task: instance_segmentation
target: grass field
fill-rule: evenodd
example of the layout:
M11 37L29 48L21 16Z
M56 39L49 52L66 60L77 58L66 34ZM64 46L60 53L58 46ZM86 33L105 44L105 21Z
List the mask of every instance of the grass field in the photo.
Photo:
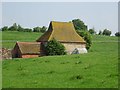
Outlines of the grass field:
M28 41L27 42L31 41L29 42L33 41L33 42L37 40L42 34L43 33L33 32L12 32L14 31L10 32L11 31L7 32L9 31L5 32L6 31L2 32L2 41L3 39L2 44L4 48L7 48L12 49L14 46L17 40L18 41L24 41L22 42L26 41L24 42ZM97 40L97 42L100 41L101 42L102 41L103 42L105 41L110 42L108 41L112 42L110 41L116 41L119 39L117 37L111 36L112 37L106 36L104 36L100 35L102 36L94 35L92 38L92 40L96 42ZM0 33L1 35L1 31Z
M32 41L36 41L42 34L43 33L31 32L13 32L15 31L11 32L10 31L8 32L9 31L5 32L6 31L2 32L2 41L3 39L2 45L3 47L12 49L14 46L17 40L18 41L24 41L22 42L26 41L24 42L28 41L26 42Z
M52 88L117 88L118 86L118 42L115 41L119 40L115 37L100 36L94 35L96 36L92 36L94 42L93 43L91 48L87 54L74 55L54 56L48 56L36 58L26 59L19 59L7 60L3 61L3 65L2 70L3 70L2 74L3 82L2 84L3 88ZM17 39L25 40L29 40L30 38L25 36L27 35L20 33L14 33L18 35L16 38ZM29 35L27 36L31 36L31 41L39 37L38 33L35 35L28 33ZM7 32L3 33L3 39L7 40L6 33ZM14 36L13 32L11 36L13 37L15 37ZM19 35L22 35L21 39ZM9 47L9 43L5 43L8 44ZM7 47L7 46L8 45L4 46Z

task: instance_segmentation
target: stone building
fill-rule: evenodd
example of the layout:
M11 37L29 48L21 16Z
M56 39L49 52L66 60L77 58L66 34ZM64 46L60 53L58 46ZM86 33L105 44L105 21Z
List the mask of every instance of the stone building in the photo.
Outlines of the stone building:
M45 44L47 42L53 39L54 38L58 41L60 42L65 46L67 54L73 54L72 52L76 49L81 50L78 52L83 53L87 53L87 51L85 47L86 47L86 43L82 37L78 35L74 28L73 23L71 22L58 22L52 21L52 23L51 21L48 29L47 32L43 34L40 38L37 39L37 42L40 42Z

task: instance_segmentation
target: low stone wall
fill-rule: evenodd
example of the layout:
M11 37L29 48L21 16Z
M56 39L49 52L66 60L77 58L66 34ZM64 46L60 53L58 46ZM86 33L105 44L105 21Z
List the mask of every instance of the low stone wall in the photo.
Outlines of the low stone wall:
M0 48L0 59L3 60L12 59L12 57L11 50L9 49L4 48Z

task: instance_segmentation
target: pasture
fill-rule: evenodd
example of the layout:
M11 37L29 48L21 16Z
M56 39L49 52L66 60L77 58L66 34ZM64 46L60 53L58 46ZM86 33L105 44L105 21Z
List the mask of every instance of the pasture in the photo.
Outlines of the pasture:
M2 45L5 49L6 48L12 49L17 41L29 42L33 41L32 42L36 41L36 39L38 39L42 34L43 33L31 32L21 32L11 31L13 32L9 31L5 31L3 32L2 33L2 38L3 42L2 40Z
M94 35L92 36L93 42L92 46L91 48L87 54L66 55L60 56L48 56L40 57L36 58L22 59L4 60L2 63L2 87L5 88L117 88L118 86L118 75L119 77L118 70L118 38L113 36L112 37L106 36L102 36ZM38 33L18 32L3 32L3 41L6 40L10 40L29 41L34 41L42 34ZM3 42L3 47L9 48L13 48L15 42L7 43L9 42Z

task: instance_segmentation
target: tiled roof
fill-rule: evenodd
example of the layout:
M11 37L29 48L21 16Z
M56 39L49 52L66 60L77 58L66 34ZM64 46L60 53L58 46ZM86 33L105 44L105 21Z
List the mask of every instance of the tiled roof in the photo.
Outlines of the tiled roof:
M38 42L44 41L48 41L54 38L58 41L63 42L80 42L85 43L84 39L80 36L79 36L75 30L72 22L58 22L52 21L52 23L51 21L47 32L40 37L37 41Z
M19 48L22 54L40 54L41 47L41 43L39 42L17 42L16 44Z

